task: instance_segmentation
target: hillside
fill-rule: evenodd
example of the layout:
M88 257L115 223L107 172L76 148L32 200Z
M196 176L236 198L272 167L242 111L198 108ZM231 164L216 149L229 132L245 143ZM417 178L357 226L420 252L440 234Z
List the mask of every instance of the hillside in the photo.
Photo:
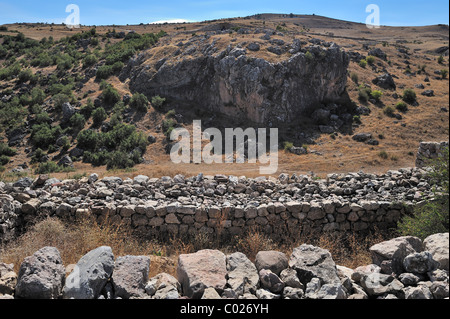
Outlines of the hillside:
M183 24L84 27L72 31L60 25L32 24L5 25L0 34L0 131L2 179L15 179L19 175L32 175L47 171L57 178L94 173L104 176L107 169L114 169L115 176L132 177L141 174L156 177L181 173L187 175L223 173L237 175L255 176L259 174L257 164L173 164L166 151L168 143L166 136L172 127L183 126L191 130L192 119L202 119L205 126L222 128L254 125L268 127L268 123L248 111L254 101L261 101L262 105L272 98L267 119L283 113L275 110L279 101L285 114L292 114L291 109L286 109L298 95L282 100L283 92L262 94L259 86L254 89L243 73L238 73L226 87L234 92L243 87L248 94L234 93L230 97L236 105L247 110L243 118L219 106L227 101L221 96L216 106L208 109L217 88L208 91L196 86L182 86L197 61L211 63L212 69L198 67L199 72L216 71L223 51L228 55L243 49L235 57L245 56L248 66L263 60L266 65L288 68L281 80L286 82L290 69L287 61L313 53L312 70L320 73L305 73L306 83L316 75L317 82L334 92L316 101L309 115L301 112L276 124L280 129L279 173L302 173L312 171L319 176L334 172L364 171L378 173L393 169L413 166L419 142L448 140L449 108L448 76L440 70L448 70L448 26L404 27L385 27L369 30L362 24L315 16L263 14L250 17ZM298 155L283 150L282 146L307 147L308 154ZM337 61L330 51L334 48L348 57L348 68L344 62L332 65ZM277 77L269 74L274 83L261 83L266 91L276 87ZM330 96L336 97L332 104L315 105ZM216 79L205 75L204 85L213 85ZM408 99L407 89L413 90L417 98ZM319 84L313 84L315 92L320 92ZM255 92L256 99L245 100ZM301 97L311 100L305 91ZM360 137L361 142L355 141L354 136ZM233 66L223 72L234 71ZM205 105L198 105L198 101L205 101ZM337 71L343 67L343 76ZM376 85L373 80L381 76Z

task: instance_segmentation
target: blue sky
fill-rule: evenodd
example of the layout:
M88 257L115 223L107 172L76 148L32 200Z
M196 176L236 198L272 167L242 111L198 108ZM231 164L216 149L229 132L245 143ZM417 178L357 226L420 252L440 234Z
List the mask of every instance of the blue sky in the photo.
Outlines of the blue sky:
M72 0L68 1L56 0L0 0L0 24L19 22L50 22L59 23L64 22L69 13L64 12L68 4L79 5L81 25L117 25L147 23L164 20L181 19L192 21L197 21L250 15L258 13L277 13L316 14L334 18L364 23L368 14L365 10L366 6L373 3L380 7L381 24L395 26L413 26L449 23L449 2L445 0L347 0L343 1L323 0L199 0L192 1L182 0L149 0L145 1L135 0L111 0L107 1L99 0Z

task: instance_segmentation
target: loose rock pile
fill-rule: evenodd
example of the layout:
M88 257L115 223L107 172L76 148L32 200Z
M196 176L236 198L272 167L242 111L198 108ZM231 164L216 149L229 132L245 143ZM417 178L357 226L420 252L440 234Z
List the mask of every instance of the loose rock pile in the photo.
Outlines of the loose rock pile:
M240 252L227 255L217 250L202 250L192 254L181 254L178 259L177 278L165 272L149 279L148 275L151 264L151 256L125 256L115 258L110 247L100 247L84 255L76 265L67 266L71 271L67 278L58 249L46 246L24 260L17 276L13 270L13 265L0 264L0 298L49 299L60 298L71 299L253 299L444 299L449 297L448 273L449 269L449 233L432 235L423 241L415 237L400 237L376 245L370 248L373 264L352 269L336 265L328 250L309 245L302 245L294 249L290 256L276 251L262 251L257 254L255 264Z
M425 169L407 168L396 171L392 170L382 175L367 174L362 172L346 174L329 174L326 179L319 179L313 176L281 174L278 178L266 177L250 178L224 175L187 177L180 175L173 177L151 178L141 175L133 178L106 177L100 180L96 174L77 180L59 180L43 175L34 180L26 177L14 183L0 183L0 241L7 241L19 234L22 227L42 216L55 216L69 220L91 216L100 222L106 219L112 222L128 224L144 235L153 236L164 234L191 235L201 232L234 236L241 234L250 227L257 226L275 238L283 236L295 236L301 233L329 231L367 231L376 227L381 230L396 226L402 215L410 212L414 204L434 197Z

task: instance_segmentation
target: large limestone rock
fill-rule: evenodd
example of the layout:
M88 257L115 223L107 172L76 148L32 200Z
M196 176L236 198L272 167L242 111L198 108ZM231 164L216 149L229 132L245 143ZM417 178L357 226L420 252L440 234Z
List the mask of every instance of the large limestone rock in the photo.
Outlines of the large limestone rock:
M150 264L150 258L145 256L126 256L122 257L118 257L116 261L112 279L115 296L125 299L136 298L141 298L145 296L145 288L147 283Z
M289 267L290 267L297 271L297 274L301 282L305 285L310 282L312 278L316 277L320 280L321 284L326 284L341 283L337 273L336 265L329 251L315 246L305 244L294 249L289 261Z
M429 251L432 255L434 260L440 263L439 269L441 269L449 271L449 233L441 233L439 234L435 234L428 237L423 242L424 246L424 250Z
M242 253L237 252L230 255L228 255L226 260L227 264L227 285L235 292L237 296L243 295L247 293L255 294L258 287L259 277L257 269L253 263Z
M307 111L325 102L336 102L345 90L349 57L339 46L333 44L326 48L314 45L305 48L287 59L272 63L264 59L247 56L245 50L229 48L214 55L197 52L188 59L169 60L159 68L153 67L154 62L147 60L152 53L152 49L131 60L121 73L120 79L130 78L130 89L151 96L159 95L176 100L192 103L195 107L221 113L237 119L247 119L253 122L273 125L295 121ZM308 50L313 58L309 59L305 54Z
M222 252L215 250L202 250L192 254L183 254L179 256L178 262L177 273L178 281L181 283L183 294L189 298L200 299L203 295L205 288L215 288L219 293L223 291L227 282L226 278L227 272L226 257Z
M106 246L102 246L89 252L81 258L70 275L66 278L66 284L63 291L63 297L66 299L97 299L111 276L114 268L114 256L110 247Z
M284 253L275 251L260 251L256 256L255 264L258 270L259 271L263 269L269 269L274 273L279 276L282 271L288 267L288 257Z
M15 294L16 298L31 299L55 299L60 297L64 283L65 277L65 271L59 251L54 247L44 247L36 252L31 256L25 258L20 267Z
M422 242L419 238L411 236L406 236L404 237L400 237L374 245L375 246L370 247L370 251L372 256L372 260L374 264L379 265L386 260L392 260L395 254L400 250L404 248L406 250L406 254L404 257L412 253L419 252L423 251L423 246Z

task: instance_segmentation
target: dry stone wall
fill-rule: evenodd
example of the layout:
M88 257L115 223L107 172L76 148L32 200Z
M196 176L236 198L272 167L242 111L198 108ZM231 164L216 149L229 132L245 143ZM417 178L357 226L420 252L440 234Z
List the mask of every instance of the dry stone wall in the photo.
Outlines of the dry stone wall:
M23 178L14 183L0 184L0 238L4 241L12 238L19 233L21 228L41 216L56 216L70 221L89 216L99 221L108 220L115 223L126 223L144 235L153 236L180 235L194 235L202 232L215 235L230 236L239 235L254 226L275 238L291 237L312 232L333 231L347 231L364 232L376 227L381 230L394 227L403 215L410 212L416 203L432 198L431 187L428 182L426 169L406 168L381 175L367 174L362 172L346 174L329 174L326 179L319 179L314 176L281 174L278 178L249 178L223 175L186 177L181 175L173 177L151 178L140 175L132 179L122 179L118 177L106 177L100 180L96 174L79 180L59 180L40 175L36 180Z

